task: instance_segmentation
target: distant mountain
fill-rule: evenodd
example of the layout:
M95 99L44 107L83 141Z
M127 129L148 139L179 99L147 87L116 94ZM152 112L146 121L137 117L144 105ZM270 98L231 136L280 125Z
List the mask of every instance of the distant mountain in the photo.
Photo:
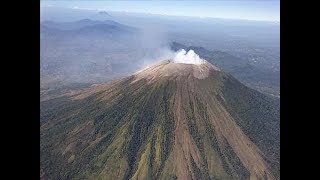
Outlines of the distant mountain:
M123 35L124 33L131 34L137 33L138 29L127 26L111 21L111 22L106 23L106 22L99 24L95 24L90 26L86 26L76 31L76 33L85 33L98 35L105 34L121 34Z
M53 29L68 30L77 30L85 28L87 29L91 27L92 27L96 30L96 26L100 26L104 28L106 31L107 27L114 29L118 28L118 29L123 31L124 30L132 31L137 30L136 28L124 25L114 21L110 20L99 21L95 20L85 19L81 19L83 20L68 22L62 22L48 21L44 21L41 23L41 27L42 26Z
M44 86L56 89L58 84L64 83L64 88L66 83L83 83L105 81L118 77L126 73L130 72L130 68L137 68L133 65L129 66L124 66L129 54L132 61L135 52L133 50L129 51L134 47L131 43L135 43L137 33L139 33L139 29L110 20L100 21L96 21L88 19L71 22L63 22L45 21L40 24L40 36L41 76L41 82ZM120 49L123 53L119 53ZM132 54L126 53L128 51Z
M98 14L110 17L113 17L106 11L99 11Z
M47 38L46 43L51 43L48 39L52 39L56 41L60 40L61 41L67 41L69 38L72 41L78 40L74 38L80 38L81 41L88 41L93 40L92 38L98 39L105 38L109 39L118 40L122 39L125 37L133 37L139 30L136 28L124 25L114 21L109 20L101 21L95 21L88 19L84 19L79 21L71 22L61 22L45 21L40 24L40 34L42 38Z
M174 63L170 59L146 68L126 78L114 81L106 84L96 85L79 92L66 94L60 97L41 102L41 114L40 131L41 141L40 148L41 154L40 173L41 179L179 179L183 180L194 179L279 179L280 170L279 117L279 102L245 86L230 75L225 73L205 60L201 65Z

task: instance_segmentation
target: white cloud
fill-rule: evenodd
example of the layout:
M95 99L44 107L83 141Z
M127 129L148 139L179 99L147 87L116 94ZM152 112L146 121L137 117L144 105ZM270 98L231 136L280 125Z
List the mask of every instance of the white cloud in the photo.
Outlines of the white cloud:
M182 49L178 51L174 58L174 62L177 63L194 64L199 64L203 63L203 60L198 56L200 55L196 54L193 50L189 50L187 53L184 49Z

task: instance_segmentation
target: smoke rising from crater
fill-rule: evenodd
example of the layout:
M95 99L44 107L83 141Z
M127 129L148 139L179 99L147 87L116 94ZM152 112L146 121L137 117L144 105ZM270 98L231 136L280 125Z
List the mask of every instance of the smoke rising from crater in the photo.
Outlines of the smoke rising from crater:
M204 61L198 56L200 55L196 54L193 50L189 50L187 53L184 49L182 49L178 51L173 60L176 63L194 64L200 64Z

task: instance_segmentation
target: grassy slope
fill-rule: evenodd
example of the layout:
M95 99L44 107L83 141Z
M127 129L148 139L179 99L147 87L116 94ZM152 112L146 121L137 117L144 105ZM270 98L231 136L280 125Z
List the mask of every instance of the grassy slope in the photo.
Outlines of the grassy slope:
M142 80L132 84L130 78L120 82L113 87L112 94L107 90L102 90L82 99L75 100L68 97L62 97L47 101L41 102L41 170L45 179L168 179L175 179L182 176L177 167L177 155L183 157L182 161L188 164L187 171L184 175L189 178L200 179L248 179L250 174L239 158L237 154L229 144L227 140L217 136L218 130L212 126L207 104L202 95L193 91L193 87L188 87L188 81L179 85L180 81L164 78L149 84ZM246 112L245 110L252 106L244 103L251 97L253 102L259 100L262 108L271 106L265 98L248 90L238 90L239 85L234 82L225 81L223 86L222 81L223 75L216 78L205 80L198 85L214 94L221 90L226 101L221 101L235 119L246 135L266 154L264 158L274 166L275 161L270 155L271 149L266 148L265 142L277 141L276 134L271 139L257 135L257 128L268 129L273 128L271 123L267 128L264 124L265 119L256 118L258 111ZM186 125L181 134L176 135L177 125L177 105L179 96L181 96L181 115L185 117ZM178 147L175 140L182 135L184 141L189 142ZM276 122L278 116L274 116L272 122ZM265 133L270 133L269 130L261 130ZM237 102L243 109L237 107ZM241 94L235 94L235 90ZM106 95L109 99L103 99ZM263 117L267 118L268 114Z
M274 173L278 178L280 174L280 119L280 107L279 100L270 98L265 96L258 92L248 88L240 83L235 79L231 77L227 77L225 81L222 90L223 96L225 100L225 106L232 115L235 120L245 133L260 149L264 153L266 162L267 160L271 166Z
M41 149L41 165L47 177L51 177L64 179L67 177L91 177L93 178L107 175L111 177L131 177L139 166L137 162L142 161L153 161L147 163L156 169L160 169L164 165L160 164L166 159L166 155L170 148L170 142L172 138L172 114L167 100L173 90L174 86L165 81L152 86L143 86L144 82L140 82L132 86L128 86L128 82L122 83L126 86L119 90L119 98L112 104L99 101L99 93L81 100L72 101L67 98L61 98L42 103ZM152 160L146 160L150 158L150 153L145 154L140 161L138 157L142 156L146 147L152 147L158 148ZM72 163L66 161L75 153L75 159ZM68 153L64 153L70 144L75 144ZM92 122L92 127L83 128L88 122ZM155 170L150 174L155 175L159 172ZM113 172L122 168L123 172ZM52 157L56 157L54 163ZM86 141L79 141L83 138ZM135 93L134 97L131 93ZM75 173L78 171L83 173Z

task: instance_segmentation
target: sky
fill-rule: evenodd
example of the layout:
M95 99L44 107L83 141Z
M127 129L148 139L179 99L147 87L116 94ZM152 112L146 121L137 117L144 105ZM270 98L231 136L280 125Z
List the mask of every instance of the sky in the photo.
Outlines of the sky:
M233 19L241 19L263 21L275 21L280 22L280 0L222 0L201 1L184 0L186 1L179 0L163 1L165 0L158 1L154 0L134 1L136 0L128 1L121 0L115 1L86 1L82 0L75 1L71 0L67 1L59 0L41 0L41 6L46 7L46 6L53 7L73 8L95 10L117 11L121 11L156 14L171 15L182 16L205 17Z

